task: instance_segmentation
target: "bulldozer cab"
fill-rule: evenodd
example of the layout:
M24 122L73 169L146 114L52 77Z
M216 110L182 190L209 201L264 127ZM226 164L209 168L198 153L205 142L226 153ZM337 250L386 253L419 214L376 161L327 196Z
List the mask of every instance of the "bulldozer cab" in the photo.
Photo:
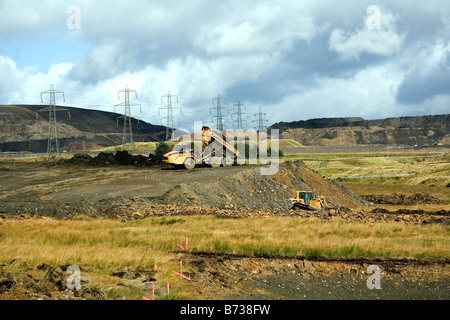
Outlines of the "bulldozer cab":
M303 202L304 204L309 206L312 198L313 198L313 192L309 191L297 191L297 199L294 200L303 200Z

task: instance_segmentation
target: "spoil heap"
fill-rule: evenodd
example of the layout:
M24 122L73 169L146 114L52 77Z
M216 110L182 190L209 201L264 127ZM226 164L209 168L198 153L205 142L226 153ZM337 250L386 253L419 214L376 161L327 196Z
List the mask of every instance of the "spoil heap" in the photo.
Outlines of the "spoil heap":
M334 181L328 180L310 169L301 161L287 162L281 164L277 173L269 176L261 175L261 167L249 167L244 170L240 170L229 175L224 175L213 181L189 181L175 186L166 192L163 196L152 199L154 203L161 204L188 205L203 207L215 207L221 209L231 209L235 210L242 209L265 210L289 210L291 206L289 199L295 197L296 191L305 190L313 191L325 197L330 204L340 207L354 208L366 205L365 201Z

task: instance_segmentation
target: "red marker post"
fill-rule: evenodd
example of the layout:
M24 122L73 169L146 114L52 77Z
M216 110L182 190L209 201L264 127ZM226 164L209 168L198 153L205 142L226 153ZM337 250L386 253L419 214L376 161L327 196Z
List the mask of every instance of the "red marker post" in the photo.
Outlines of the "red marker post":
M186 238L186 243L184 248L183 245L183 241L184 240L180 239L180 243L176 245L181 249L183 250L187 250L188 244L188 238Z
M182 274L182 261L180 261L180 273L177 272L173 270L174 273L181 277L190 281L191 281L191 278L186 276Z

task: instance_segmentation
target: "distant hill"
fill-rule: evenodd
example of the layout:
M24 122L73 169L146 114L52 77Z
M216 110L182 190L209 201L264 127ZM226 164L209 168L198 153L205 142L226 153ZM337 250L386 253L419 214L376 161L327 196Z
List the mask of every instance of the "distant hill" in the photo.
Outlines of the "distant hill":
M289 122L282 122L272 125L269 129L280 129L281 138L294 140L305 146L323 146L340 145L344 146L361 145L399 145L412 146L416 145L423 146L431 146L437 144L450 145L450 114L436 115L409 117L403 117L374 120L365 120L362 118L326 118Z
M123 119L121 114L109 112L69 107L61 107L70 110L70 115L65 111L57 112L59 141L62 150L74 152L81 151L83 147L90 149L101 147L105 147L122 144ZM0 152L14 151L47 152L48 124L48 112L36 112L46 107L41 105L0 105ZM159 141L165 138L166 127L151 124L132 118L132 126L134 141L139 142Z

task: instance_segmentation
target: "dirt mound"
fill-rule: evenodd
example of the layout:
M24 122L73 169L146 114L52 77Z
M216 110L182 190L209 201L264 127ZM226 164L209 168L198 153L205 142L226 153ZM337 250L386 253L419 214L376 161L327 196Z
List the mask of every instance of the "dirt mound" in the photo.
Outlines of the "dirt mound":
M403 205L429 204L444 204L446 202L428 193L426 194L418 193L411 195L393 193L389 195L379 195L373 194L362 196L367 201L372 202L376 204Z
M291 206L289 199L296 197L296 191L303 190L314 191L324 196L331 205L352 208L365 205L364 201L360 199L343 187L321 176L307 167L301 160L294 162L287 162L280 164L279 171L274 175L269 176L261 175L261 167L252 167L232 173L215 180L206 182L200 181L187 181L172 188L161 197L153 200L159 204L189 205L203 207L215 207L221 209L233 209L276 210L289 210Z
M284 175L285 179L280 180L288 183L292 181L291 185L295 186L295 179L299 179L305 185L309 187L305 190L312 190L325 197L327 201L338 206L352 208L367 204L363 199L356 195L346 188L335 181L327 179L316 172L307 167L303 162L299 161L300 162L286 162L284 165L284 169L280 170L277 175L273 176L272 179L277 180L279 175ZM300 191L297 185L294 191Z
M43 166L1 165L3 183L0 192L0 214L11 215L36 215L56 218L75 217L82 219L93 217L115 217L122 211L126 212L133 204L148 205L154 204L192 206L225 210L241 210L288 211L291 207L290 198L296 198L296 190L311 190L325 196L328 202L340 207L354 208L362 206L364 202L338 184L324 178L306 167L302 161L281 163L278 173L271 176L261 175L261 166L245 165L216 168L200 167L191 171L168 168L161 166L134 166L128 153L101 154L94 158L83 155L75 157L69 161L81 164L69 165ZM100 167L94 164L98 160L107 167ZM19 174L22 179L16 179Z
M140 166L154 166L159 164L157 160L153 154L149 154L148 158L142 155L132 155L125 151L117 151L116 154L104 152L100 153L95 157L85 154L75 154L71 159L67 160L63 160L63 163L68 164L80 164L92 166L104 166L117 165Z
M55 267L46 264L42 264L34 268L30 266L25 262L19 259L15 259L8 265L0 265L0 300L16 299L25 300L74 300L83 299L76 290L72 291L67 288L65 279L69 276L63 271L67 269L65 266ZM31 275L33 273L39 272L45 272L42 277Z

